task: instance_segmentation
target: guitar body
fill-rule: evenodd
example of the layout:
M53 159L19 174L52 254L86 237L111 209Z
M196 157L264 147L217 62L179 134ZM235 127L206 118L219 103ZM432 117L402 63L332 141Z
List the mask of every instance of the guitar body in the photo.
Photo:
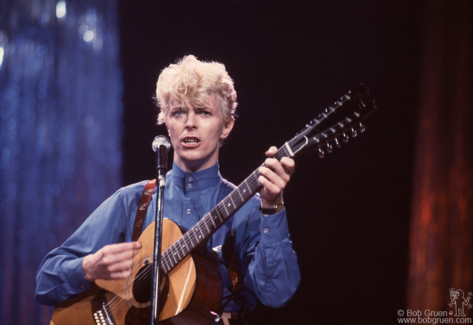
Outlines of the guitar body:
M132 274L128 279L120 280L98 280L93 283L90 289L74 297L56 305L50 324L59 325L63 324L78 325L108 324L127 325L150 324L150 300L152 281L152 268L154 244L154 233L155 225L153 221L143 232L139 239L142 247L136 259ZM162 279L159 324L166 325L208 325L212 323L221 304L222 289L220 276L216 264L199 254L194 253L187 256ZM178 226L169 219L163 219L162 251L166 250L183 235ZM103 317L104 322L96 322Z

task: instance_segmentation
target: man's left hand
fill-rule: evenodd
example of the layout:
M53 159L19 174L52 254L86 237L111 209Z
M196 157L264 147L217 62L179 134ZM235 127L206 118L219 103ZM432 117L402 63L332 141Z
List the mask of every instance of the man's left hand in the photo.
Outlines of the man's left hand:
M271 208L277 203L282 203L282 192L291 178L295 168L295 164L293 159L288 157L284 157L279 161L272 157L277 153L277 149L274 145L265 153L268 158L265 161L264 165L258 169L259 176L258 180L263 187L261 191L261 208Z

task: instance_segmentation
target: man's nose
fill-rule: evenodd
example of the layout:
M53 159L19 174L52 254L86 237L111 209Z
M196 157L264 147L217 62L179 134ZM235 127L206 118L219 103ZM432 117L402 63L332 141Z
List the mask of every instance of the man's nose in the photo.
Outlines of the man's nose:
M195 128L197 125L196 114L192 111L190 111L187 115L187 117L185 125L186 128Z

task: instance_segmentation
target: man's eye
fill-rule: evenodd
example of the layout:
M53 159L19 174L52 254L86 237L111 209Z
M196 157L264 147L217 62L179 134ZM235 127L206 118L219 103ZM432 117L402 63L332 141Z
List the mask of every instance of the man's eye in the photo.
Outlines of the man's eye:
M210 112L206 111L201 111L201 114L205 116L209 116L212 114Z
M181 116L183 112L182 110L176 110L174 111L173 111L171 115L174 116Z

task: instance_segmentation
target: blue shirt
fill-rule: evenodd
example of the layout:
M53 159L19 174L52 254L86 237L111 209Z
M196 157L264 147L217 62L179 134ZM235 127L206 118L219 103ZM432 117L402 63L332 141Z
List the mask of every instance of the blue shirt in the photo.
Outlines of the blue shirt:
M215 232L208 242L208 249L217 248L226 242L231 230L234 248L243 282L242 296L245 305L243 310L247 312L254 309L258 298L264 305L276 308L284 305L292 297L301 279L296 255L289 237L285 210L273 215L263 216L260 210L260 198L258 193L246 203ZM36 300L41 304L52 305L90 288L90 283L84 277L82 269L82 260L86 255L94 253L106 245L132 240L134 221L140 198L147 180L120 189L97 208L71 237L65 241L63 245L50 252L44 259L37 274ZM193 173L186 173L174 163L173 169L167 173L164 201L164 216L188 230L236 187L220 176L217 164L205 170ZM220 252L220 262L218 266L222 277L223 293L223 304L231 294L231 283ZM145 220L143 229L155 220L155 203L157 191L155 189ZM232 300L225 306L225 311L240 311L242 300Z

